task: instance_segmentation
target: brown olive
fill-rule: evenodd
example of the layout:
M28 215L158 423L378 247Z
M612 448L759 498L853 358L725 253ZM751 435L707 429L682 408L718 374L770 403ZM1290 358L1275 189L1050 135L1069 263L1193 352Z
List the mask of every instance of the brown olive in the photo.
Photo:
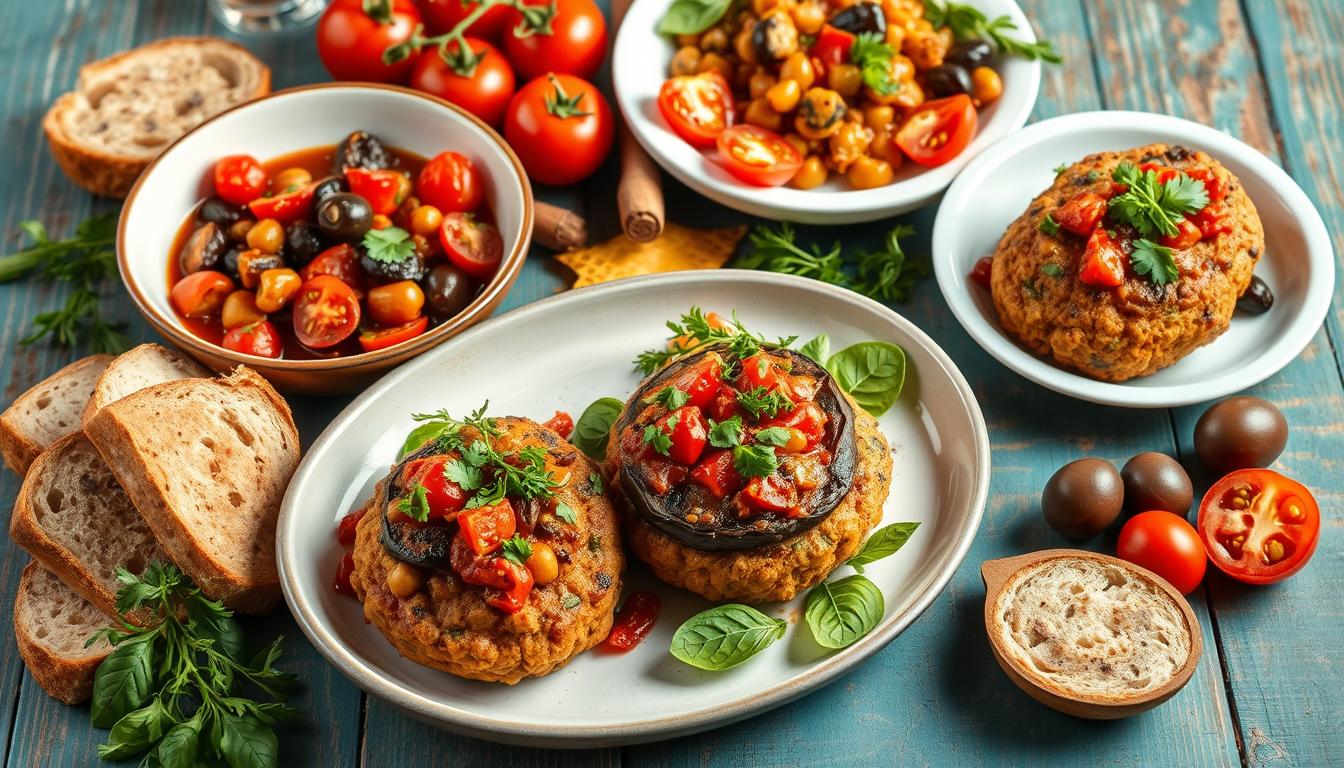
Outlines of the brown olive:
M1193 501L1193 488L1190 478L1180 463L1168 455L1156 452L1145 452L1132 457L1120 470L1124 488L1124 508L1131 515L1146 511L1161 510L1184 516L1189 510Z
M1124 492L1121 476L1110 462L1096 458L1085 458L1067 464L1055 473L1046 484L1041 499L1041 508L1048 524L1064 536L1073 539L1086 539L1102 531L1118 517L1122 507Z
M343 177L333 176L329 176L318 182L314 189L314 199L315 203L320 203L336 193L348 191L346 183Z
M445 320L458 314L470 304L476 292L473 282L465 272L449 264L439 264L430 269L424 280L424 290L429 313L440 320Z
M1195 450L1204 466L1217 473L1224 474L1240 468L1267 467L1283 452L1288 436L1288 424L1281 411L1270 402L1251 396L1235 396L1214 404L1200 418L1195 426L1194 441Z
M348 135L339 145L332 158L332 171L334 175L341 176L347 168L382 169L394 165L394 159L379 139L375 136L364 131L355 131Z
M216 223L207 221L195 230L183 245L178 254L179 267L184 275L204 270L212 270L217 268L221 261L227 246L227 238L222 230Z
M1274 296L1268 285L1258 276L1252 276L1251 282L1241 296L1237 299L1236 308L1240 311L1255 315L1262 314L1268 311L1274 303Z

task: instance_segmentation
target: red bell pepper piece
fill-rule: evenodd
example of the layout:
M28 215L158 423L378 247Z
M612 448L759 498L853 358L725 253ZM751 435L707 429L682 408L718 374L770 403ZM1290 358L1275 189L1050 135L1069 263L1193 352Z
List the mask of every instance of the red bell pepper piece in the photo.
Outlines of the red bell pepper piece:
M726 498L740 489L743 481L740 475L734 467L732 450L721 450L709 454L690 472L690 479L707 490L711 494L718 498Z
M474 554L479 555L486 554L499 548L503 542L514 535L516 528L515 514L509 501L505 499L496 504L484 506L463 512L457 519L460 528L459 535Z

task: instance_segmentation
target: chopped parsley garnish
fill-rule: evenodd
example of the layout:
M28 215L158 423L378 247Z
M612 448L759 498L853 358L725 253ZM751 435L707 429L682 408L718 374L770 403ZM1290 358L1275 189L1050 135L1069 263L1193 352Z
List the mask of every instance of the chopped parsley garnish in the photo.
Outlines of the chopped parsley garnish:
M518 565L524 565L528 559L532 554L532 547L530 543L519 534L515 534L512 538L504 541L502 545L503 558Z
M734 467L738 473L744 477L764 477L772 474L778 469L779 463L773 447L764 445L746 446L739 445L733 449Z
M1054 167L1053 171L1056 176L1060 175L1067 171L1068 167L1067 163L1062 163Z
M1054 237L1059 237L1061 230L1060 225L1056 222L1051 214L1047 214L1038 224L1038 230L1046 235Z
M604 495L604 485L602 476L596 472L592 472L589 476L589 483L591 492L597 495Z
M420 522L427 522L430 511L427 496L427 489L421 484L417 483L413 488L410 495L398 501L397 508L402 514Z
M1028 294L1031 298L1038 299L1042 298L1042 293L1039 287L1034 280L1024 280L1022 285L1023 291Z
M581 600L578 596L571 593L567 593L562 599L562 607L568 610L571 610L580 606Z
M743 425L740 416L734 416L724 421L717 422L711 418L709 422L710 426L708 440L711 446L724 449L736 447L742 443Z
M721 344L726 346L731 355L740 359L745 359L757 353L763 348L782 348L792 344L796 337L782 338L775 342L768 341L762 336L746 329L734 313L726 328L713 327L700 307L693 307L677 321L669 321L665 324L675 338L685 337L686 341L672 349L660 350L646 350L635 359L635 368L647 376L672 361L696 352L708 345Z
M482 474L479 468L459 459L448 462L444 465L443 474L446 479L456 484L464 491L473 491L481 488Z
M1179 276L1179 270L1175 262L1172 249L1158 244L1146 239L1141 239L1133 242L1133 251L1130 255L1130 261L1136 273L1145 276L1157 285L1165 285L1176 281Z
M774 426L758 431L755 436L758 442L766 445L777 446L782 446L788 443L791 437L790 430L784 427Z
M758 419L763 416L772 418L782 411L792 410L794 404L789 399L776 389L771 391L759 386L749 391L738 391L737 396L738 404L751 414L753 418Z
M886 43L883 35L873 32L864 32L857 36L850 49L850 58L853 65L859 68L864 85L878 95L889 96L898 92L902 85L891 77L891 63L896 53L894 48Z
M660 403L670 411L676 410L686 404L689 398L688 393L674 386L668 385L643 401L647 404Z
M651 424L646 427L643 434L643 442L649 445L658 453L664 456L668 456L672 443L670 436L657 424Z
M498 503L507 496L525 500L550 498L559 486L545 466L546 451L541 445L530 445L514 452L501 452L494 445L493 440L502 434L494 419L485 416L488 402L462 420L453 417L444 410L428 414L415 414L413 418L422 423L412 434L426 440L436 440L442 449L458 451L461 458L444 465L444 477L475 493L467 500L466 507L473 508Z
M1172 236L1178 233L1178 223L1185 214L1195 213L1209 204L1207 190L1202 182L1182 173L1165 182L1159 182L1157 172L1153 170L1143 171L1127 161L1117 166L1112 175L1114 181L1129 187L1126 192L1110 199L1108 210L1110 217L1117 222L1131 226L1146 238L1162 235Z
M361 241L370 258L380 263L394 264L403 262L415 256L415 247L410 235L406 230L395 227L389 227L382 229L369 229Z
M559 502L556 506L555 513L556 517L569 524L575 524L577 520L577 516L575 510L564 502Z
M1056 278L1060 277L1064 274L1064 270L1060 265L1052 263L1047 263L1040 268L1041 272L1049 277Z

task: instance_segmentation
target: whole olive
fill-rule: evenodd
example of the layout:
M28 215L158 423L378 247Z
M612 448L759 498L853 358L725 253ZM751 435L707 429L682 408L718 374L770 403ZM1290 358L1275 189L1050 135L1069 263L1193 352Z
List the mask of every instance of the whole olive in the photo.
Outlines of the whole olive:
M1190 478L1180 463L1168 455L1156 452L1145 452L1132 457L1120 470L1124 488L1124 508L1130 515L1152 510L1166 511L1184 516L1189 510L1193 502L1193 488Z
M1274 302L1274 296L1268 285L1258 276L1253 276L1244 293L1237 299L1236 308L1240 311L1255 315L1263 314L1271 308Z
M243 217L246 211L240 206L236 206L218 197L210 197L202 203L197 213L197 218L202 221L216 224L222 228L226 228Z
M948 50L943 60L944 62L959 65L969 71L981 66L988 66L994 56L994 49L987 40L980 39L972 39L955 43Z
M178 255L178 265L184 275L206 270L214 270L222 259L227 248L227 238L219 225L213 222L207 221L193 231L181 248Z
M366 199L354 193L342 192L331 195L315 208L315 219L321 234L332 240L347 241L359 240L372 226L373 210Z
M319 253L323 250L323 245L318 236L317 227L309 221L301 219L289 225L285 231L285 242L283 252L288 263L294 267L304 267Z
M468 306L476 294L475 284L465 272L451 264L440 263L429 270L424 280L424 290L429 313L437 319L446 320L458 314Z
M372 258L362 245L357 247L359 254L359 265L367 276L378 285L408 280L417 282L424 274L425 270L423 258L412 250L402 259L393 261Z
M879 35L885 35L886 29L886 18L879 3L863 0L844 9L832 16L828 22L832 26L856 35L863 33L875 33Z
M235 280L240 280L239 265L239 256L248 249L244 246L240 245L236 245L228 249L224 254L221 261L222 271Z
M1238 469L1270 466L1283 450L1288 439L1288 424L1281 411L1268 401L1253 396L1237 396L1214 403L1200 418L1195 426L1194 439L1195 450L1201 461L1207 468L1221 475Z
M1073 539L1086 539L1102 531L1117 518L1122 508L1124 490L1121 476L1109 462L1095 458L1085 458L1067 464L1056 472L1047 483L1042 494L1041 507L1047 523L1064 536Z
M364 131L353 131L342 141L332 156L332 173L338 176L342 175L347 168L381 169L389 167L393 164L393 157L377 137Z
M321 203L336 193L348 191L346 182L342 177L334 176L330 176L325 178L318 182L314 188L314 197L315 203Z
M968 71L960 65L944 63L927 71L926 76L927 87L935 97L939 98L970 93L972 86L971 77Z

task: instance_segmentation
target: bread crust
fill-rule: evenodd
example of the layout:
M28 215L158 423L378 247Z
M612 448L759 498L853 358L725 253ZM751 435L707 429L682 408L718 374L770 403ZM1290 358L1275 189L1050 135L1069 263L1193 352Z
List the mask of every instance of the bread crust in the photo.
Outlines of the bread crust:
M121 397L111 395L108 390L112 388L112 378L118 375L124 366L135 366L142 355L160 356L176 369L186 375L173 379L165 379L164 381L179 380L183 378L203 378L212 376L213 372L179 351L154 343L145 343L128 350L109 362L98 378L81 417L81 424L86 423L102 408Z
M94 366L105 368L113 359L112 355L98 354L82 358L67 365L35 384L16 398L0 416L0 455L8 466L21 476L26 474L35 460L48 446L36 442L25 428L23 408L28 405L28 401L44 388L61 378L79 376L85 367Z
M54 653L52 649L28 632L30 624L35 623L29 612L35 609L29 603L33 580L39 577L42 566L37 563L29 563L22 572L13 607L14 628L18 651L34 680L52 697L68 705L80 704L91 696L96 669L110 653L111 649L79 659L71 659Z

